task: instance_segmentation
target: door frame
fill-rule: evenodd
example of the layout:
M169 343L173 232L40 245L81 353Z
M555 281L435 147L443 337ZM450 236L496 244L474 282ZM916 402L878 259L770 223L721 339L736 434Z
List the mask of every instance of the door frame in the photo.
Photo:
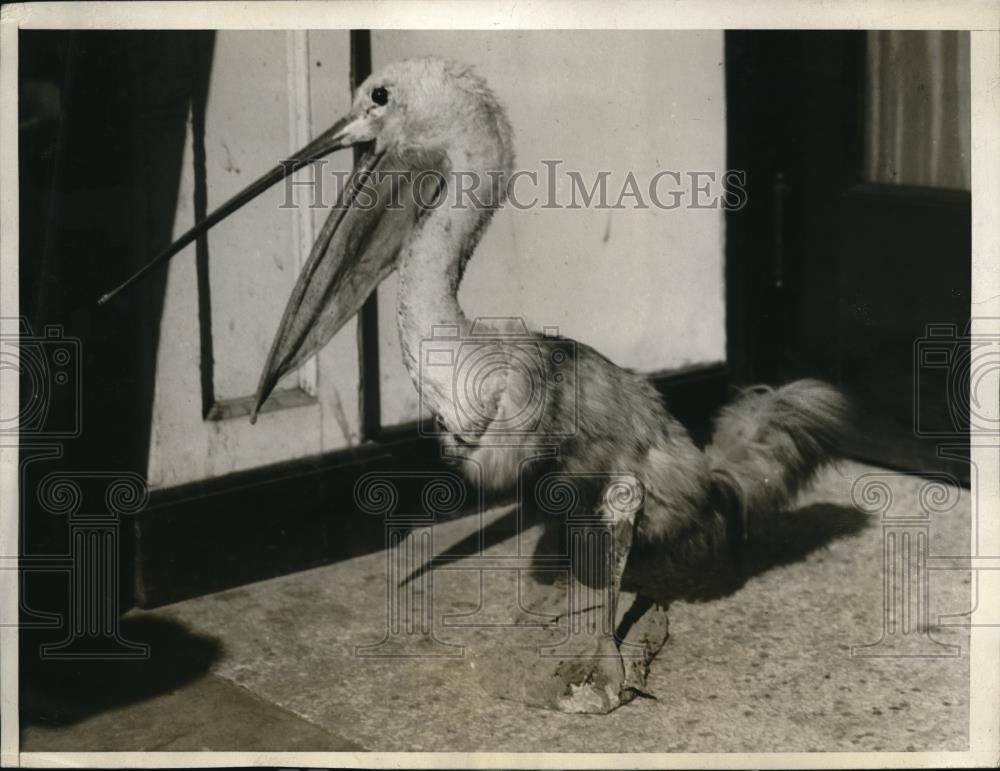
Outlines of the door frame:
M942 222L968 216L971 228L971 196L969 191L871 183L864 180L865 59L866 31L740 31L725 33L728 167L745 171L746 208L726 212L726 255L727 361L734 384L775 383L782 378L783 353L793 349L803 309L804 260L829 261L829 278L835 279L839 230L819 252L806 236L819 222L818 209L831 206L841 213L853 207L877 205L888 211L905 212L908 208L939 212ZM854 459L916 473L941 467L969 484L968 463L919 445L919 438L897 454L889 449L892 443L863 437L858 431L845 450ZM968 436L955 439L951 445L968 445Z

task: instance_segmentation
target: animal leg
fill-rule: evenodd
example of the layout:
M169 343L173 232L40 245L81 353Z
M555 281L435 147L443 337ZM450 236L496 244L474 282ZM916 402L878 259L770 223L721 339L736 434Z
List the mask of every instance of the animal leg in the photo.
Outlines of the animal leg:
M613 625L617 623L619 598L622 584L622 579L628 560L632 545L635 525L635 513L631 512L613 521L612 528L612 535L610 568L611 572L609 586L610 611Z
M595 485L597 474L579 474L575 508L567 513L562 528L550 532L561 537L557 552L569 556L564 612L557 615L556 624L547 628L556 644L539 646L539 658L529 666L531 684L521 690L531 694L530 701L565 712L605 714L641 695L651 695L646 683L650 662L666 641L666 611L648 599L623 590L623 579L632 550L638 514L644 499L638 479L628 473L606 475Z
M635 521L643 499L643 489L641 483L634 477L624 475L613 479L604 488L598 510L602 520L609 524L611 536L608 570L608 609L612 629L616 628L619 616L618 609L623 577L634 540Z
M614 481L605 491L601 508L603 517L610 522L612 536L609 560L608 602L615 643L621 658L624 676L621 688L623 693L630 692L656 698L646 685L650 663L666 641L668 630L666 610L647 595L627 593L622 595L623 576L627 567L633 544L637 517L645 501L644 491L639 481L632 476ZM622 608L622 600L626 601L626 607Z

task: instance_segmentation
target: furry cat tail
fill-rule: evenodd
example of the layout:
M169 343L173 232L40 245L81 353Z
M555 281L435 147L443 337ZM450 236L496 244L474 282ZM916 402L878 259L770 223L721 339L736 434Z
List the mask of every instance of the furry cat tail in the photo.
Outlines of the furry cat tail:
M775 389L765 386L750 387L716 417L711 441L705 451L709 459L713 494L726 518L731 542L746 540L755 518L779 511L791 503L801 488L811 480L819 469L838 455L847 432L849 409L847 400L836 388L817 380L803 379Z

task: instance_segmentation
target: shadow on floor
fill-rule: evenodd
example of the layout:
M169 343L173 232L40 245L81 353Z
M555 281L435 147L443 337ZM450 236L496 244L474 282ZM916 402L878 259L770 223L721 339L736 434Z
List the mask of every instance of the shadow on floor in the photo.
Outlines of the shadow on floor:
M722 598L735 593L751 579L773 569L805 560L812 553L836 540L859 533L873 522L870 516L854 508L821 502L781 513L756 524L749 542L713 563L699 570L676 570L664 564L664 560L650 547L634 549L624 579L625 587L632 586L665 607L675 600L698 602Z
M149 658L133 660L76 660L41 658L39 645L49 641L36 632L24 631L21 635L20 678L21 719L23 724L71 724L107 710L147 700L161 694L173 691L203 676L222 653L222 647L216 639L192 633L182 625L159 618L138 617L121 619L121 635L130 641L149 644Z
M624 580L634 588L640 586L664 605L677 598L692 601L713 599L732 594L754 576L780 566L803 560L811 553L837 539L858 533L870 524L869 516L853 508L831 504L814 504L776 515L756 525L751 541L713 564L689 570L672 569L653 546L633 546ZM480 546L485 549L517 536L520 522L516 506L480 531L471 533L435 559L433 567L439 568L476 554ZM550 555L562 552L565 546L556 543L562 536L558 528L546 528L535 550L535 555ZM402 582L409 583L433 568L429 563L416 568ZM535 579L547 584L553 580L551 572L540 571Z

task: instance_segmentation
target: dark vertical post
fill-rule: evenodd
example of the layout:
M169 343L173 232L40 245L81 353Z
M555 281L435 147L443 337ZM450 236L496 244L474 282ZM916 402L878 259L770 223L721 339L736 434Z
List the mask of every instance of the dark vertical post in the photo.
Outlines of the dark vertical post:
M208 217L207 168L205 137L206 113L214 45L214 33L205 39L197 38L194 44L196 60L194 91L191 100L191 124L194 171L194 221L200 221ZM205 232L195 241L198 310L200 341L200 374L202 405L202 418L207 419L215 403L214 378L214 343L212 325L212 311L208 236Z
M380 376L378 338L378 292L376 286L358 314L359 394L360 428L362 441L378 439L381 428L380 399ZM352 93L372 72L370 30L352 30L350 34L350 52L351 60L350 77ZM364 149L355 148L355 162Z

